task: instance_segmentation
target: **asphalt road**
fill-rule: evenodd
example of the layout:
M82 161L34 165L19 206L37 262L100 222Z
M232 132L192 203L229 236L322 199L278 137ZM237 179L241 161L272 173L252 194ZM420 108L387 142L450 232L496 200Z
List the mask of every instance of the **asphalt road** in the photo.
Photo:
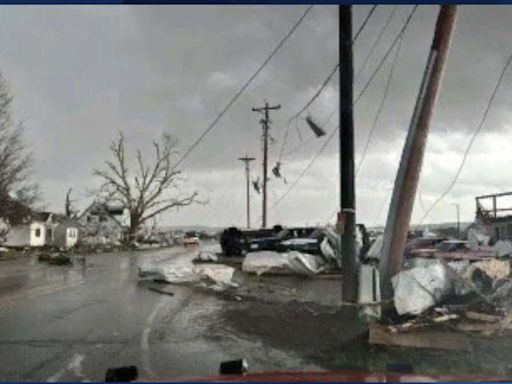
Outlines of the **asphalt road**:
M241 287L230 294L184 285L162 285L163 289L174 292L173 297L149 290L157 284L140 280L137 274L137 260L140 256L189 261L192 255L181 248L156 251L89 255L85 266L79 262L72 266L49 266L31 258L0 262L0 381L103 381L107 368L136 364L143 379L171 379L217 375L220 361L247 358L250 372L274 371L349 370L384 370L388 363L406 362L413 364L416 373L473 373L495 375L508 373L510 350L510 338L498 337L498 344L480 345L471 353L390 348L370 348L366 341L366 327L351 307L340 308L340 280L292 278L261 278L244 280Z
M137 259L141 252L88 255L86 266L78 264L72 267L46 265L29 258L0 262L0 380L27 381L76 381L103 380L107 368L135 364L144 378L173 378L187 376L216 375L220 361L244 357L249 360L251 371L295 369L323 369L311 359L294 352L294 348L273 346L265 337L279 332L272 327L275 307L260 308L253 319L244 315L247 310L258 308L256 303L184 286L166 286L175 296L162 295L148 289L149 282L141 282L137 275ZM191 258L182 248L151 251L149 255L183 258ZM258 326L253 335L250 322L257 322ZM242 324L242 331L236 328ZM290 340L292 345L298 342Z

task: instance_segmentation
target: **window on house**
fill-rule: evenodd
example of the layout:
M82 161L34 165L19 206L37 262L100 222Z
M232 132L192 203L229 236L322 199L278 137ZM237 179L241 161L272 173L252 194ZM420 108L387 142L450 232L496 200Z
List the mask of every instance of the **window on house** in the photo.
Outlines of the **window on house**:
M507 230L509 238L511 235L512 237L512 224L508 224L507 226Z
M52 229L48 228L46 232L46 235L48 239L50 239L54 236L52 236L53 232L52 234Z
M36 228L35 231L35 237L40 237L41 235L41 230L40 228Z
M107 221L107 217L103 215L102 214L99 218L100 223L101 222L105 222Z
M93 221L93 217L89 215L88 217L87 215L87 222L89 222L89 223Z

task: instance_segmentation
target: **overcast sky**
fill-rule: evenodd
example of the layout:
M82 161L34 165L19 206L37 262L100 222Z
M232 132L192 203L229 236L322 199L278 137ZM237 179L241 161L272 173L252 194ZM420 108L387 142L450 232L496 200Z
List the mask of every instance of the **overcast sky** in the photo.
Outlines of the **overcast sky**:
M62 212L66 190L72 186L80 208L91 202L85 192L99 184L90 172L104 162L109 142L122 130L130 145L149 151L151 140L166 130L179 140L183 152L217 115L300 16L306 6L0 6L0 67L15 96L15 117L24 122L36 161L33 176L41 184L47 208ZM181 167L188 180L183 190L197 190L210 204L172 212L159 219L165 224L241 225L245 224L245 180L239 156L247 154L257 157L251 168L254 178L261 174L261 117L250 109L268 102L281 104L282 108L272 113L270 164L276 163L288 119L305 104L338 61L338 7L316 5L282 49ZM431 130L420 184L421 198L416 201L412 222L423 216L422 202L426 209L450 183L507 57L512 50L512 6L462 6L460 11L444 82ZM357 221L368 225L385 223L390 193L432 37L438 7L420 5L405 36L399 55L388 98L357 180ZM427 221L455 221L455 203L460 204L462 220L473 221L475 195L512 190L510 142L512 138L512 74L507 74L482 132L477 139L456 188L435 209ZM339 199L338 143L335 139L290 194L269 212L269 224L313 224L331 219ZM384 90L391 63L391 55L356 107L356 162L358 161ZM336 75L320 98L309 109L309 113L329 132L336 127L339 79ZM354 87L357 95L402 25L412 6L398 6L389 28ZM379 6L355 46L355 67L357 71L393 6ZM282 174L291 184L323 143L326 138L316 139L283 159ZM288 187L282 180L272 178L269 184L270 206ZM252 220L257 221L261 213L261 196L252 191ZM301 143L294 125L285 148L285 154ZM358 27L370 6L354 7L354 28ZM306 140L311 134L302 119L297 126Z

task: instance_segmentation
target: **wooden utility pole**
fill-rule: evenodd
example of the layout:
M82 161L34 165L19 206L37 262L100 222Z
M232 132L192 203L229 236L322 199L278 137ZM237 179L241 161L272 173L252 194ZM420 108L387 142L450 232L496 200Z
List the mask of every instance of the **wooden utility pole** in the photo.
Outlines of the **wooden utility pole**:
M256 159L253 157L249 157L246 155L245 157L241 157L237 159L245 163L246 183L246 201L247 221L247 227L249 230L250 226L250 162Z
M439 12L430 52L407 136L394 186L393 195L385 229L381 259L379 266L381 274L381 288L383 300L392 299L393 293L391 278L402 270L403 256L415 197L431 120L442 80L446 59L454 29L457 9L457 5L442 5Z
M339 43L340 65L340 134L339 138L340 144L340 204L341 210L338 216L338 227L341 233L341 250L343 275L342 286L342 294L344 302L356 302L358 289L357 282L357 256L355 250L355 196L354 173L354 130L353 107L353 64L352 41L352 5L339 5Z
M281 105L269 106L268 102L265 102L265 106L258 108L252 108L252 111L262 113L264 114L264 118L261 121L263 129L263 140L264 144L263 153L263 188L262 195L263 199L262 206L262 228L265 228L267 224L267 201L268 161L268 133L270 124L269 113L270 110L277 110L281 108Z

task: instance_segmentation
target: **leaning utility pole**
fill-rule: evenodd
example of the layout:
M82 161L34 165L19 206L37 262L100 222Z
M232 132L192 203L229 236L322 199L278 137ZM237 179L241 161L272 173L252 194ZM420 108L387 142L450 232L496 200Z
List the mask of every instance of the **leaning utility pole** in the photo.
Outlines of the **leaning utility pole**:
M340 204L341 210L338 217L338 224L341 234L341 248L343 279L342 295L345 302L356 302L358 289L357 282L357 261L355 249L355 196L354 173L354 133L353 104L353 65L352 42L352 5L339 5L339 44L340 64L339 68L340 74L340 133L339 137L340 143Z
M263 188L262 195L263 199L262 206L262 228L265 228L267 223L267 187L268 159L268 134L270 122L269 115L269 110L277 110L282 107L279 105L273 106L269 106L268 102L265 102L265 106L258 108L252 108L252 111L257 112L264 113L264 117L261 121L263 129L263 140L264 144L263 153Z
M382 300L389 300L393 297L392 277L401 271L403 262L403 256L420 173L429 129L444 71L446 59L454 29L457 9L457 5L442 5L439 12L430 52L407 136L394 186L393 194L387 220L384 237L380 264Z
M249 157L246 155L245 157L241 157L237 159L245 163L246 181L246 201L247 221L247 227L249 230L250 226L250 161L252 161L256 159L253 157Z

